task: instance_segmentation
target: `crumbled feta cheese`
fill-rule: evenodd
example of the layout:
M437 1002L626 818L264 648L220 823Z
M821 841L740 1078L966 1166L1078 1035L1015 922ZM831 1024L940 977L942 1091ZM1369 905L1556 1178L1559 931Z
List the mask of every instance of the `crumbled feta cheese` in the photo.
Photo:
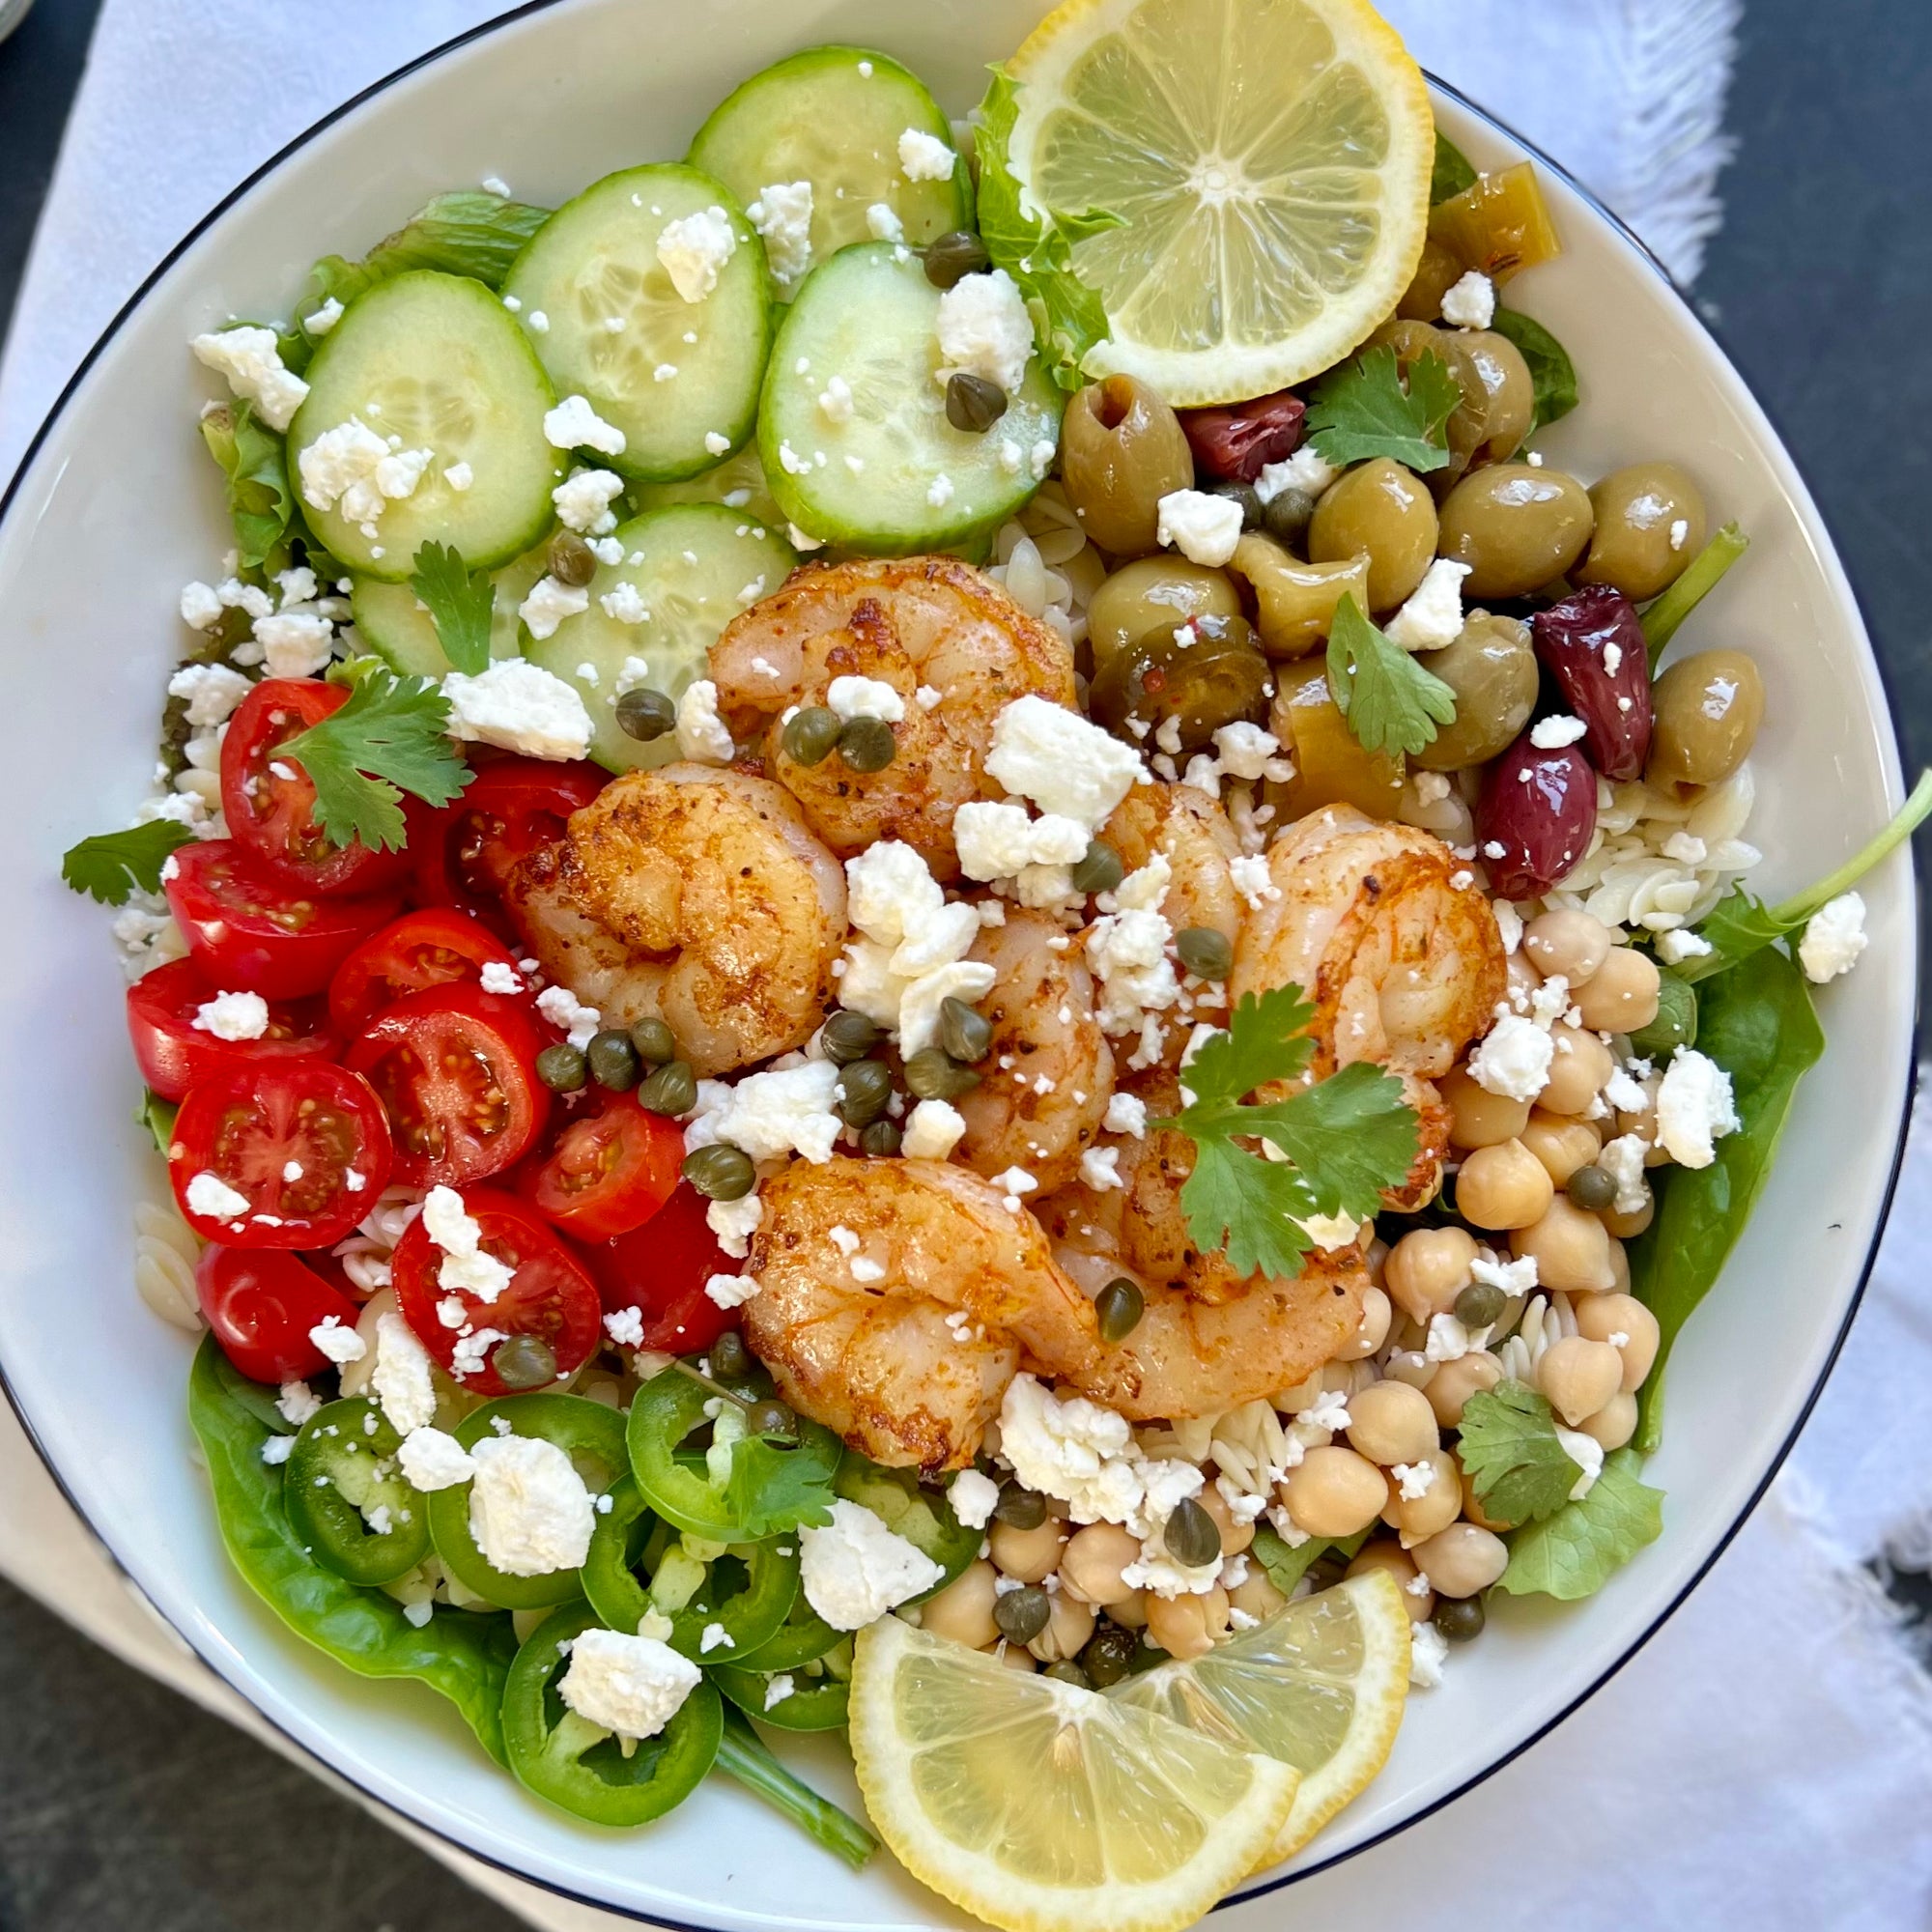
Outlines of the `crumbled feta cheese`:
M685 1130L686 1151L722 1142L738 1148L757 1162L793 1152L816 1164L829 1160L843 1122L834 1110L839 1069L829 1061L806 1061L795 1065L750 1074L729 1087L719 1085L717 1104L700 1112Z
M934 1043L939 1038L941 1007L948 998L956 998L972 1006L990 992L998 975L991 965L964 959L935 967L914 979L901 995L897 1017L897 1029L901 1055L908 1059Z
M595 1627L583 1631L572 1641L569 1664L556 1689L567 1708L588 1722L626 1739L656 1737L674 1717L702 1677L699 1667L659 1638Z
M762 1284L757 1278L748 1273L733 1275L721 1273L708 1276L703 1291L715 1306L727 1311L746 1304L760 1292Z
M371 538L389 502L411 497L435 455L431 448L398 449L354 414L347 420L324 432L298 452L297 461L305 503L321 512L334 510Z
M479 985L484 992L507 996L523 992L525 982L511 966L500 960L488 960L482 965L479 972Z
M302 325L306 332L313 337L322 337L331 330L345 311L344 304L336 298L331 296L316 310L302 318Z
M908 181L942 181L951 177L956 164L956 154L945 142L928 132L909 127L899 134L896 146L902 173Z
M949 1102L939 1099L923 1099L917 1102L905 1120L901 1144L901 1155L909 1159L947 1160L964 1135L966 1123L962 1115Z
M955 373L973 374L994 384L1010 396L1020 389L1035 344L1034 325L1020 290L1003 269L964 275L941 298L935 323L941 359L935 376L943 384Z
M950 476L943 473L934 478L926 492L926 501L933 508L944 508L952 499L954 493L954 486Z
M807 179L792 183L768 185L761 189L758 199L749 206L746 213L764 241L772 272L781 285L789 287L803 278L811 263L810 229L813 198L811 183Z
M375 1363L367 1386L392 1427L404 1436L434 1422L437 1400L429 1356L402 1315L384 1311L377 1320Z
M1273 884L1266 857L1262 854L1241 854L1230 860L1228 866L1231 881L1252 910L1260 910L1265 902L1282 898L1281 890Z
M1014 876L1035 864L1071 866L1085 855L1092 838L1081 821L1052 812L1035 820L1023 805L1010 801L972 801L958 807L953 823L955 846L962 871L968 878L984 881Z
M717 286L720 271L735 253L738 239L725 210L715 205L668 223L656 244L656 257L669 276L679 297L687 303L696 303L707 298Z
M537 581L519 607L519 615L529 628L532 638L541 641L553 637L564 619L582 613L588 608L589 594L586 587L566 585L554 577L547 575Z
M1136 1138L1145 1137L1149 1108L1144 1100L1128 1093L1117 1091L1110 1098L1102 1122L1105 1130Z
M294 1435L284 1434L270 1436L262 1445L261 1459L264 1463L270 1466L278 1466L288 1463L298 1439Z
M846 722L858 717L871 717L893 724L901 722L906 714L904 700L893 686L880 679L856 675L842 675L832 678L826 694L826 704L841 721Z
M1493 320L1495 304L1494 287L1490 277L1479 270L1471 270L1461 276L1441 297L1440 314L1443 321L1456 327L1477 329L1488 329Z
M1830 900L1808 921L1799 947L1800 962L1808 980L1821 984L1850 971L1868 945L1868 936L1863 929L1866 908L1861 894L1849 891Z
M1131 749L1074 711L1031 693L1006 705L995 721L992 747L985 760L985 772L1009 792L1028 798L1043 811L1074 819L1091 830L1104 822L1145 772L1140 758Z
M1635 1133L1611 1139L1604 1145L1595 1163L1613 1179L1617 1189L1612 1210L1619 1214L1635 1213L1643 1208L1648 1197L1644 1181L1645 1155L1650 1151L1648 1142Z
M722 1647L735 1647L735 1643L722 1623L714 1621L706 1624L701 1631L699 1642L700 1656Z
M1416 1688L1431 1690L1439 1688L1448 1652L1448 1642L1432 1621L1412 1625L1410 1632L1409 1683Z
M1712 943L1689 928L1675 928L1659 934L1656 947L1657 955L1664 964L1677 965L1688 959L1707 955L1713 951Z
M1073 1519L1084 1523L1100 1520L1127 1523L1141 1516L1146 1500L1146 1484L1129 1425L1123 1417L1079 1395L1061 1399L1030 1374L1021 1373L1009 1385L1000 1409L1001 1453L1024 1487L1068 1503Z
M565 1451L548 1439L511 1434L483 1436L469 1452L475 1469L469 1503L469 1522L479 1551L500 1572L517 1577L542 1576L580 1568L586 1557L595 1519L591 1495Z
M598 416L588 400L582 394L571 394L544 415L543 424L546 440L554 447L565 450L588 448L610 456L623 455L627 440L625 434Z
M185 700L186 722L193 726L210 729L225 722L251 689L251 682L239 671L220 664L194 664L182 667L171 677L167 686L168 696ZM217 600L215 615L218 619L220 608Z
M259 993L247 991L222 991L198 1007L190 1026L226 1041L259 1040L267 1032L270 1021L268 1003Z
M1588 727L1581 720L1570 715L1558 714L1542 719L1532 726L1529 734L1532 745L1541 750L1560 749L1576 743L1585 736Z
M874 240L897 243L904 241L903 222L890 204L882 202L868 205L866 215L867 231Z
M893 1533L873 1512L841 1497L831 1504L832 1521L824 1526L804 1526L800 1533L801 1581L807 1603L824 1621L841 1632L861 1630L899 1604L932 1587L943 1578L944 1570L908 1541Z
M762 1707L767 1713L794 1694L795 1689L792 1673L781 1672L772 1674L767 1683Z
M1216 496L1187 488L1163 495L1157 505L1157 539L1160 545L1176 548L1190 561L1208 567L1223 566L1232 558L1242 530L1241 505L1232 497Z
M466 460L445 468L441 472L443 480L450 490L459 494L466 493L472 487L474 476L472 466Z
M614 621L631 625L640 625L649 621L651 614L636 585L628 580L619 580L611 592L600 595L598 601L605 613ZM646 681L649 669L646 666L636 682ZM634 662L641 665L642 660L627 660L627 665Z
M200 581L192 581L182 588L179 600L179 610L182 620L192 628L202 631L211 630L219 622L225 606L213 587ZM202 667L190 667L185 668L206 668ZM171 683L170 694L174 695Z
M281 1382L276 1400L276 1407L286 1420L299 1429L321 1409L323 1404L304 1380L292 1378Z
M955 1477L948 1492L948 1498L955 1518L962 1525L973 1528L984 1528L1000 1496L999 1485L977 1469L968 1467Z
M944 903L943 891L932 877L924 858L902 841L887 839L870 846L845 864L848 891L848 917L855 927L882 945L895 946L917 931L922 923L937 916Z
M1687 519L1679 519L1672 522L1669 527L1668 536L1670 547L1673 552L1682 550L1688 539L1690 526Z
M1681 1167L1704 1168L1715 1160L1714 1140L1739 1128L1730 1076L1706 1055L1692 1048L1679 1046L1663 1074L1657 1098L1656 1116L1658 1142Z
M722 765L730 763L736 752L730 733L719 716L717 685L710 679L697 679L686 688L676 703L675 733L679 754L688 760Z
M602 1025L600 1009L583 1004L566 985L551 985L540 991L536 1002L539 1012L567 1037L570 1044L582 1051Z
M577 469L551 493L559 520L571 530L600 536L615 528L616 518L610 505L623 493L623 479L610 469Z
M196 335L189 345L198 361L225 377L234 395L253 404L262 420L275 432L284 432L308 392L308 384L283 367L275 331L265 327L246 325Z
M1123 1189L1125 1184L1118 1172L1120 1149L1112 1147L1089 1147L1081 1155L1080 1174L1083 1184L1095 1192L1105 1192L1111 1189Z
M603 1323L605 1332L611 1341L621 1348L639 1349L643 1346L643 1321L641 1308L633 1305L606 1314Z
M1285 490L1295 489L1312 498L1320 497L1339 473L1311 443L1300 448L1284 461L1264 465L1253 485L1258 497L1264 507Z
M1538 1264L1534 1255L1506 1261L1481 1251L1470 1264L1471 1280L1498 1287L1507 1295L1528 1294L1538 1285Z
M1464 628L1461 585L1472 567L1441 557L1430 564L1420 583L1383 629L1388 639L1409 652L1438 649L1455 641Z
M1275 734L1249 721L1238 721L1216 728L1213 734L1220 771L1227 776L1245 781L1255 781L1265 777L1286 780L1292 773L1272 769L1279 761L1281 744Z
M592 730L591 720L577 687L523 658L494 661L475 676L452 671L443 678L441 692L449 703L451 735L459 740L492 744L537 758L572 760L585 757Z
M1533 1100L1546 1085L1554 1048L1550 1034L1532 1020L1502 1009L1493 1027L1468 1058L1468 1074L1487 1092L1516 1100Z
M428 1494L472 1479L476 1469L473 1460L453 1435L427 1424L409 1432L398 1448L398 1463L405 1479L415 1489Z
M247 1197L224 1181L212 1171L204 1170L191 1177L185 1191L185 1202L189 1212L211 1219L237 1220L247 1214L251 1205Z
M367 1353L367 1344L354 1326L344 1326L339 1317L330 1315L309 1330L309 1341L331 1362L340 1365L360 1360Z
M704 438L704 446L707 452L717 457L724 457L730 450L730 441L727 437L718 431L709 431Z
M278 678L306 678L322 668L332 655L333 632L329 619L313 612L285 611L254 620L252 635L262 648L268 675Z
M837 425L850 421L853 414L853 398L850 386L843 377L836 375L830 378L817 399L820 412L829 423Z

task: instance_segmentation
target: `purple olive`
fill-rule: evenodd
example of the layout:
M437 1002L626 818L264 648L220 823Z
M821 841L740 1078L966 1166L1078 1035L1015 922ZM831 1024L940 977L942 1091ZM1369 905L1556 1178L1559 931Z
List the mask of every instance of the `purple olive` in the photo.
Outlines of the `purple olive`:
M1301 440L1305 404L1291 392L1283 391L1230 406L1182 411L1179 416L1198 469L1213 478L1252 483L1266 465L1292 456Z
M1597 774L1577 746L1539 750L1524 733L1495 761L1479 799L1475 813L1476 838L1493 892L1510 900L1541 897L1584 856L1595 829L1597 810Z
M1586 727L1583 744L1595 768L1612 781L1625 781L1641 776L1652 737L1653 713L1646 643L1635 609L1622 592L1605 585L1590 585L1535 613L1530 620L1537 657L1556 681L1572 712Z

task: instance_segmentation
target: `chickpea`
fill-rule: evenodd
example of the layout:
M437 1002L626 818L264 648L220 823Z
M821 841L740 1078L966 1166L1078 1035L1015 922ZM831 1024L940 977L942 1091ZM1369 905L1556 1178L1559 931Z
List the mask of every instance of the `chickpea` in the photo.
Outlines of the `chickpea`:
M1542 975L1520 948L1516 952L1508 954L1506 960L1506 993L1515 1009L1527 1011L1529 999L1542 984Z
M1063 486L1089 537L1102 549L1122 558L1145 555L1157 549L1157 504L1163 496L1194 485L1192 453L1176 413L1155 391L1132 376L1116 374L1082 390L1067 406L1060 432Z
M1548 1211L1555 1189L1544 1166L1520 1140L1512 1139L1496 1146L1480 1148L1467 1154L1456 1183L1456 1210L1472 1225L1488 1230L1511 1230L1532 1226Z
M1311 1536L1337 1538L1355 1534L1375 1520L1386 1500L1386 1482L1379 1467L1351 1449L1335 1445L1309 1449L1300 1464L1289 1472L1278 1488L1293 1522Z
M1561 1193L1555 1195L1542 1219L1529 1228L1515 1232L1512 1244L1517 1256L1532 1256L1537 1260L1539 1284L1546 1290L1603 1292L1613 1287L1614 1275L1609 1257L1607 1234L1600 1217L1577 1208Z
M1133 1593L1122 1579L1122 1569L1141 1558L1140 1541L1120 1525L1101 1522L1080 1528L1069 1540L1061 1555L1059 1572L1064 1588L1087 1602L1104 1606L1114 1605Z
M1188 1594L1170 1599L1151 1595L1147 1600L1147 1628L1151 1639L1171 1656L1182 1662L1203 1656L1229 1631L1228 1593L1218 1583L1203 1594Z
M1459 1358L1441 1364L1423 1390L1439 1426L1453 1429L1460 1424L1464 1406L1472 1394L1493 1388L1502 1378L1501 1360L1486 1350L1472 1350Z
M1240 1583L1229 1591L1230 1606L1257 1619L1264 1619L1282 1607L1289 1601L1258 1563L1251 1563L1246 1576Z
M1383 1378L1400 1381L1418 1389L1425 1389L1437 1365L1430 1362L1421 1350L1397 1350L1389 1355L1382 1367Z
M1578 1425L1580 1431L1596 1439L1607 1453L1627 1445L1634 1435L1638 1418L1638 1403L1634 1394L1621 1390L1601 1409Z
M1614 947L1588 983L1577 991L1575 1002L1585 1029L1630 1034L1649 1025L1657 1016L1661 983L1658 968L1646 953L1630 947Z
M1635 1109L1618 1109L1615 1116L1617 1135L1635 1134L1649 1141L1656 1141L1656 1100L1662 1082L1662 1074L1652 1073L1639 1083L1644 1093L1644 1105Z
M1587 982L1605 961L1615 940L1609 926L1578 908L1545 912L1527 924L1521 946L1545 976L1562 976L1573 990Z
M1579 1334L1564 1337L1551 1346L1536 1363L1536 1384L1564 1422L1573 1428L1601 1409L1622 1388L1622 1352L1607 1343L1591 1340Z
M1253 1544L1255 1533L1253 1520L1237 1521L1215 1484L1209 1480L1194 1499L1215 1523L1220 1533L1223 1556L1234 1556L1245 1551Z
M1559 1021L1551 1028L1552 1057L1545 1087L1538 1097L1538 1105L1549 1113L1572 1117L1583 1115L1612 1073L1615 1063L1609 1050L1594 1034Z
M1025 1647L1042 1662L1062 1662L1075 1657L1093 1634L1098 1615L1093 1606L1075 1600L1065 1590L1052 1595L1048 1623Z
M1350 1443L1359 1454L1383 1466L1419 1462L1439 1448L1439 1434L1434 1412L1425 1394L1404 1382L1384 1380L1367 1387L1350 1399L1350 1425L1347 1433Z
M981 1558L969 1564L954 1579L921 1605L921 1628L981 1651L1000 1639L1000 1634L993 1617L996 1573L991 1563Z
M1593 1125L1536 1109L1520 1137L1523 1145L1540 1160L1555 1187L1561 1188L1578 1169L1595 1161L1603 1147L1602 1137Z
M1456 1460L1445 1450L1438 1449L1417 1462L1426 1463L1435 1473L1421 1495L1403 1498L1399 1480L1392 1475L1388 1479L1388 1492L1383 1514L1384 1520L1407 1536L1420 1539L1436 1533L1457 1520L1464 1509L1463 1485Z
M1404 1236L1390 1251L1384 1270L1388 1293L1405 1313L1425 1325L1434 1315L1450 1309L1458 1293L1470 1281L1470 1267L1477 1255L1477 1242L1464 1229L1450 1228L1417 1230Z
M1660 1346L1661 1330L1657 1318L1648 1307L1626 1292L1594 1295L1577 1302L1576 1310L1579 1333L1590 1340L1616 1345L1623 1361L1621 1387L1626 1393L1638 1389L1651 1372ZM1611 1342L1619 1334L1626 1338L1620 1343Z
M1427 1621L1435 1607L1434 1591L1423 1578L1419 1590L1408 1587L1418 1582L1419 1573L1411 1556L1397 1541L1378 1539L1365 1546L1349 1564L1345 1577L1352 1577L1378 1570L1386 1571L1401 1588L1404 1606L1412 1624Z
M1411 472L1387 458L1378 456L1351 469L1326 490L1317 503L1306 537L1310 562L1343 562L1365 553L1369 558L1368 594L1375 611L1394 610L1414 590L1436 553L1437 512L1429 491Z
M1362 1314L1354 1336L1336 1352L1343 1360L1361 1360L1374 1355L1383 1345L1393 1319L1393 1308L1388 1294L1379 1286L1371 1286L1364 1293Z
M1656 1208L1655 1197L1648 1185L1644 1182L1642 1206L1626 1212L1610 1209L1605 1210L1601 1217L1608 1234L1620 1242L1634 1238L1645 1231L1654 1219Z
M1455 1598L1469 1598L1492 1586L1501 1577L1508 1561L1508 1549L1497 1535L1473 1523L1456 1522L1409 1550L1420 1571L1440 1595Z
M1529 1120L1530 1103L1489 1093L1459 1065L1439 1083L1439 1092L1450 1109L1449 1139L1451 1147L1464 1152L1517 1139Z
M1021 1529L995 1520L990 1528L991 1557L1000 1572L1029 1583L1038 1583L1057 1569L1069 1535L1065 1524L1050 1516L1032 1529Z
M1609 1246L1614 1278L1613 1292L1628 1294L1632 1290L1632 1279L1628 1253L1622 1239L1612 1236L1609 1241Z
M1137 1630L1146 1629L1148 1622L1147 1605L1149 1600L1145 1591L1136 1589L1107 1606L1109 1618L1123 1628Z

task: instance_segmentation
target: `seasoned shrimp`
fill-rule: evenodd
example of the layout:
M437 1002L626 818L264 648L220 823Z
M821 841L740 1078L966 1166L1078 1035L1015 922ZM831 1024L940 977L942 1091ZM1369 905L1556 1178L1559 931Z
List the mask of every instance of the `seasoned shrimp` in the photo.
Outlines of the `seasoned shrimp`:
M1158 909L1177 931L1189 927L1210 928L1232 942L1237 935L1243 905L1231 871L1231 862L1241 855L1241 846L1220 805L1193 785L1163 784L1134 786L1096 836L1118 853L1128 871L1139 869L1158 852L1168 860L1173 878Z
M682 1056L701 1077L748 1065L805 1043L832 999L834 963L846 933L843 868L808 830L791 796L771 781L710 766L674 764L619 778L571 818L564 840L519 865L505 896L544 970L616 1024L654 1014L670 1025Z
M740 744L763 734L766 767L800 802L811 828L842 858L886 838L897 838L919 850L938 878L956 876L951 819L959 803L999 792L981 778L995 721L1008 702L1033 693L1071 707L1075 696L1070 646L1049 627L1026 613L981 573L953 558L930 556L808 567L796 573L780 591L735 617L710 651L710 668L722 710ZM793 706L823 705L834 677L865 676L890 685L904 705L904 717L893 726L895 750L892 762L876 773L855 772L835 753L810 768L794 763L782 751L782 714Z
M1001 1190L963 1168L930 1161L835 1159L824 1164L793 1163L766 1182L747 1267L762 1286L744 1308L746 1338L789 1404L880 1463L936 1470L968 1466L1021 1360L1083 1359L1099 1346L1092 1305L1056 1264L1034 1218L1008 1210Z
M969 956L995 967L995 986L976 1006L994 1028L990 1052L977 1067L981 1083L955 1102L967 1124L958 1152L979 1173L991 1177L1016 1166L1031 1174L1042 1192L1060 1186L1076 1174L1082 1152L1094 1139L1115 1087L1115 1056L1096 1020L1092 979L1082 956L1060 926L1042 914L1010 909L1003 925L983 930Z

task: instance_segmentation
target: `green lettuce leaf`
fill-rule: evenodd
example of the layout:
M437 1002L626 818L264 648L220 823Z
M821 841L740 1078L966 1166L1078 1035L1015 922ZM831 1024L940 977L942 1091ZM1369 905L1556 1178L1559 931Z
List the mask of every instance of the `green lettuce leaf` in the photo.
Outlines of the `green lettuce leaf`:
M1662 1533L1663 1493L1639 1482L1640 1457L1626 1448L1609 1455L1596 1483L1580 1500L1568 1503L1544 1520L1527 1524L1511 1535L1509 1564L1495 1587L1510 1594L1544 1594L1568 1602L1593 1595L1625 1563Z

